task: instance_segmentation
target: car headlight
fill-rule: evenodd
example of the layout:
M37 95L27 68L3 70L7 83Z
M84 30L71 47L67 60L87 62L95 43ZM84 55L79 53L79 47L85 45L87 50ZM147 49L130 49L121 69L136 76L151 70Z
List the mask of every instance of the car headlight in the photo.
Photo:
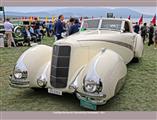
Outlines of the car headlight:
M28 75L27 69L25 65L22 63L21 64L17 64L15 67L13 74L16 80L17 79L26 79Z
M87 92L92 93L99 92L97 93L101 92L102 88L102 84L101 81L97 82L93 80L85 80L84 83L84 90Z
M42 76L40 76L37 80L37 84L41 87L45 87L47 83L46 77Z
M37 84L41 87L43 87L45 84L46 83L42 80L37 80Z
M97 84L95 84L95 82L91 80L92 81L85 82L85 89L86 91L91 93L95 92L97 88Z
M15 71L14 76L15 78L20 79L22 78L22 73L18 72L16 73Z
M14 77L17 79L26 79L27 77L27 71L14 71Z

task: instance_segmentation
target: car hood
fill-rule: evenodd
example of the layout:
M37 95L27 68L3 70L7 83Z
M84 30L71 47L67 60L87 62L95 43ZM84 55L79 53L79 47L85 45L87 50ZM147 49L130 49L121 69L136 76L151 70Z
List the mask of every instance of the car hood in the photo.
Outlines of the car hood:
M78 41L80 42L84 40L105 40L105 39L109 40L113 40L117 38L118 35L119 37L120 33L121 32L116 31L102 30L88 30L80 32L77 33L62 39L56 42L64 42L62 41L66 42L64 41L69 42L78 42Z

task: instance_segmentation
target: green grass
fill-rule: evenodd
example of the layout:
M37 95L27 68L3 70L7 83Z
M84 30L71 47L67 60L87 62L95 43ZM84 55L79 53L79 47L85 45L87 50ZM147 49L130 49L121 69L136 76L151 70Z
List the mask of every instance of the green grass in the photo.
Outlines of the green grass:
M19 57L28 47L20 47L18 48L0 48L0 97L1 95L0 104L1 111L84 111L88 110L79 106L79 101L74 95L68 94L64 94L63 96L59 96L48 94L46 90L34 91L30 89L21 89L11 88L9 85L9 80L8 78L11 73L16 62ZM98 107L98 111L157 111L157 50L153 50L153 46L149 47L145 44L144 54L142 60L138 63L130 63L128 66L128 72L125 85L121 91L113 98L107 102L107 104ZM52 46L53 44L53 39L47 38L43 40L43 44L46 44Z

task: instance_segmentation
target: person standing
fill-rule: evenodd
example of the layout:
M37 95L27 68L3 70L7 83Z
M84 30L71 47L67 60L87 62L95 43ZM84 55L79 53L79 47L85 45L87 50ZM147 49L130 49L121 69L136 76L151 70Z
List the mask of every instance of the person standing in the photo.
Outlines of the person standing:
M39 21L36 17L35 20L34 32L39 35L40 33L41 35L40 30L40 26L41 26Z
M51 37L53 33L53 24L51 20L48 25L48 36Z
M55 29L54 27L56 38L57 36L57 40L59 40L63 37L62 36L61 34L67 30L64 30L64 23L63 25L64 16L62 15L61 14L58 18L57 22L55 24Z
M143 39L143 43L144 43L146 38L147 32L147 23L143 23L145 24L141 27L141 35Z
M156 31L157 27L155 23L154 26L154 31Z
M139 34L140 27L139 26L138 22L136 22L136 25L134 27L134 32L138 34Z
M12 34L13 26L13 24L11 23L9 18L8 17L4 23L5 34L6 36L8 47L11 47L13 41L14 47L16 47Z
M157 28L155 31L154 44L154 49L157 49Z
M153 45L153 38L154 32L154 28L151 22L149 29L149 40L148 45L149 47L152 43Z

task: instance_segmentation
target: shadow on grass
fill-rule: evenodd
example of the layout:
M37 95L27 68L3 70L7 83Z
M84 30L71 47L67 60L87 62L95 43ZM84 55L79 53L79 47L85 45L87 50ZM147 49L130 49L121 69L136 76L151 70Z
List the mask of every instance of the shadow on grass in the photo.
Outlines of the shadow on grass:
M61 96L48 93L47 89L37 89L39 90L35 89L36 90L32 89L28 89L20 92L23 93L18 96L15 96L20 100L29 100L30 102L34 102L35 105L34 106L39 108L38 110L43 111L57 111L55 110L60 111L88 111L90 110L80 107L80 102L77 98L75 94L62 93L64 94ZM44 106L43 106L40 108L39 105L43 103L44 101ZM36 109L32 109L31 111L36 111ZM46 106L45 102L47 102L47 104ZM46 108L47 105L48 108Z

